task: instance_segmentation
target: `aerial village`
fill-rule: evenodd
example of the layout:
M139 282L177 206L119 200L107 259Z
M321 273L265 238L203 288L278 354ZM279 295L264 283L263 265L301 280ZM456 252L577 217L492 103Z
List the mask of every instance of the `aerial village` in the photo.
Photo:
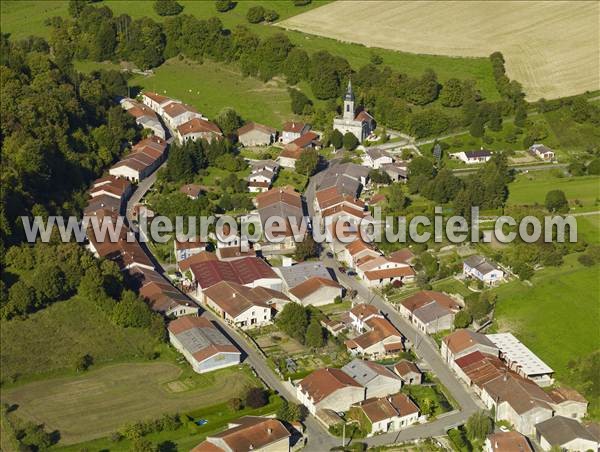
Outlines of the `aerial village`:
M332 155L327 168L312 177L304 194L289 185L275 185L282 171L292 171L305 152L321 149L321 133L307 124L290 120L280 131L249 121L237 130L235 140L241 148L258 149L276 146L282 151L273 159L246 159L249 171L246 181L254 208L239 214L256 219L263 227L273 214L300 219L317 213L336 222L345 221L356 236L349 244L336 240L334 227L329 232L334 238L313 258L297 261L294 253L303 239L286 227L283 240L274 245L265 241L248 242L244 237L233 243L221 243L214 234L185 242L173 241L171 271L166 272L146 244L128 238L140 217L156 215L144 200L166 159L169 146L199 140L221 140L225 136L216 124L190 106L159 93L143 92L138 99L123 98L121 105L149 133L131 148L131 152L92 185L86 215L115 219L124 213L129 223L117 243L99 243L90 229L88 248L98 257L116 261L130 284L154 310L168 318L169 341L198 374L247 362L264 383L290 403L302 406L303 419L291 422L273 417L247 416L230 423L229 428L197 445L194 451L249 450L292 450L337 437L384 438L420 425L434 433L451 425L459 404L467 415L486 409L502 428L486 437L485 451L577 450L597 450L599 444L592 427L582 423L589 403L572 388L554 386L553 370L511 333L485 333L489 315L457 328L457 318L465 314L465 297L453 290L418 289L415 253L408 247L388 252L362 240L355 227L382 198L379 183L370 179L374 171L387 174L386 182L407 182L410 154L391 145L361 146L361 158L349 161ZM476 293L515 277L509 269L478 253L467 253L449 278ZM357 143L374 142L375 118L357 106L350 82L343 100L343 116L334 119L333 129L356 137ZM490 151L478 150L451 155L468 165L489 161ZM188 183L179 190L193 200L205 195L205 187ZM553 151L537 143L530 150L541 160L553 159Z

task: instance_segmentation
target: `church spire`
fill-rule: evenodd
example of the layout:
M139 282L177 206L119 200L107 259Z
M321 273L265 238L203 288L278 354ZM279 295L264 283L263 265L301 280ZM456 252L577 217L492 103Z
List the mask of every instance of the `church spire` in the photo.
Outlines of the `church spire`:
M346 93L344 97L344 100L347 101L352 101L352 103L355 99L354 94L352 88L351 79L349 79Z

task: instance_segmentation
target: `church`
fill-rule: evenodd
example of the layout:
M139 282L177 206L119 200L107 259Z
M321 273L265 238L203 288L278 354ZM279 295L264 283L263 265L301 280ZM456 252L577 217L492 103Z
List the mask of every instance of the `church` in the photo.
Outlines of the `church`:
M343 134L349 132L356 136L360 143L362 142L371 134L375 127L375 120L369 113L362 109L358 114L355 114L355 97L352 88L351 81L349 81L347 91L344 97L343 116L340 118L334 118L333 126L334 130L337 130Z

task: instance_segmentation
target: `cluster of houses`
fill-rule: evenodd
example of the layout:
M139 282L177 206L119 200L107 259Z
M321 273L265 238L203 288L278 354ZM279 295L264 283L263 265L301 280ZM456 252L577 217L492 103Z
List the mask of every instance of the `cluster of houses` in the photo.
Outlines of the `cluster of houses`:
M308 410L327 426L340 422L339 412L348 412L349 417L357 420L368 419L363 427L371 429L366 433L370 436L379 433L397 431L424 420L417 405L406 395L400 392L404 384L418 384L421 380L421 373L413 362L402 361L392 368L378 363L357 358L348 363L340 369L334 368L318 369L296 384L297 397Z
M479 396L486 408L493 411L496 421L506 420L522 435L535 436L544 451L556 447L566 450L598 450L600 443L595 433L580 423L586 414L588 404L584 397L573 389L557 387L545 392L542 388L554 384L553 370L510 333L492 334L486 335L467 330L457 330L444 338L441 345L441 355L457 376ZM499 448L496 442L506 441L510 444L514 441L523 441L514 433L509 436L488 437L488 450L510 450Z
M276 162L272 160L256 160L254 161L250 161L251 172L247 179L248 181L248 190L252 193L264 193L270 189L280 169L280 165Z
M362 159L363 165L376 170L382 171L388 175L392 182L399 182L406 183L408 180L408 161L396 160L390 153L376 147L365 149Z
M152 135L135 144L129 154L112 166L109 170L110 175L128 180L132 182L139 182L147 177L155 171L166 159L166 154L167 144L165 140L155 135Z

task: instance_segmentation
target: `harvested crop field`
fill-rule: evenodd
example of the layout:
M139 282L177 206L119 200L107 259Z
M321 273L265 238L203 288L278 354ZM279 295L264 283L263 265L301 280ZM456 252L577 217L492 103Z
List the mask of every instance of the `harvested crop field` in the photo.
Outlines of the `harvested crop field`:
M466 57L485 57L495 51L501 51L505 56L508 75L523 84L529 101L543 97L548 99L583 93L581 92L600 89L600 58L599 54L600 24L600 3L581 1L462 1L452 2L420 1L345 1L341 0L282 21L279 25L286 28L365 45L417 53Z

